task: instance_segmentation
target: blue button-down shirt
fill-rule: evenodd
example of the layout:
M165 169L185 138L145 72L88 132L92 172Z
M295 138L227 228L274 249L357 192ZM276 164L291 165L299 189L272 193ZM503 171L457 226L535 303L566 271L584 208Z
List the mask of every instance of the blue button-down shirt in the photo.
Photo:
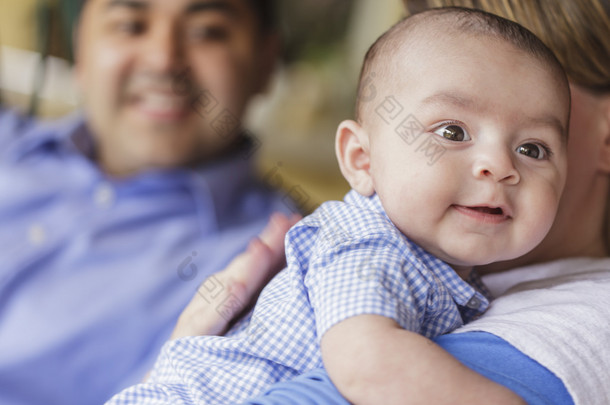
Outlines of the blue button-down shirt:
M459 277L449 265L425 251L407 238L393 225L385 214L378 196L364 197L351 190L343 202L327 202L292 228L286 238L286 253L288 265L263 291L250 318L240 324L225 337L187 337L169 342L165 345L148 382L132 387L113 398L108 405L163 404L192 405L196 404L217 405L240 403L275 383L323 366L319 343L326 331L346 318L366 314L373 314L390 318L403 328L431 338L449 332L483 312L488 306L487 291L480 291Z
M289 211L284 198L255 180L251 166L245 155L237 155L196 170L155 171L120 180L108 178L92 160L93 142L81 117L74 117L58 122L41 124L0 109L0 404L100 404L124 387L138 382L152 365L162 344L168 337L178 316L204 278L221 269L262 229L272 211Z

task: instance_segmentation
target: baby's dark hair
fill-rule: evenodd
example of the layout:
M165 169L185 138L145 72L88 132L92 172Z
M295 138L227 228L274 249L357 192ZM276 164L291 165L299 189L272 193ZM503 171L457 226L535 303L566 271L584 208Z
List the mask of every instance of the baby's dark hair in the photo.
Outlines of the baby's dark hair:
M569 99L569 90L568 81L562 66L551 50L537 37L530 31L517 23L484 11L460 7L444 7L432 9L404 18L379 37L369 49L365 56L360 76L356 104L356 120L362 120L366 88L368 84L367 78L377 77L381 80L394 73L393 68L398 64L391 60L400 48L408 45L410 41L422 38L411 34L424 26L428 26L436 22L444 22L450 31L494 38L504 41L536 58L546 65L565 87Z

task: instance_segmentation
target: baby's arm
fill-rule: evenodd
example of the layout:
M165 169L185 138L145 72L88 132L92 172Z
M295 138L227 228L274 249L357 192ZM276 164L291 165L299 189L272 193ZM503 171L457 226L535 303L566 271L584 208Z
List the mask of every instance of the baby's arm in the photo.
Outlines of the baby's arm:
M452 356L428 339L416 333L402 329L392 319L375 315L362 315L349 318L330 328L322 337L321 348L324 364L333 382L341 393L353 404L449 404L462 403L477 404L520 405L525 403L521 398L508 389L487 379L463 365Z

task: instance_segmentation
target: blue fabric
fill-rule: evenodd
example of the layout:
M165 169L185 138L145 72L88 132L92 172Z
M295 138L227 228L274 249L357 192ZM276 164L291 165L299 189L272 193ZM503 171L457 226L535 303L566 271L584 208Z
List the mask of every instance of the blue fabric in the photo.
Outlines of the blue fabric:
M105 176L92 161L93 142L80 116L51 123L36 123L2 109L0 113L0 339L0 404L100 404L125 387L137 383L152 366L162 344L166 341L180 312L194 294L200 282L212 273L221 269L264 227L272 211L290 211L283 198L254 179L250 163L240 154L195 170L174 170L143 173L128 179L114 180Z
M467 366L490 379L507 387L520 396L530 405L574 405L571 397L562 382L550 371L532 359L523 354L503 339L484 332L463 333L444 335L434 339L438 344ZM244 403L244 405L308 405L312 404L339 405L349 404L336 389L323 369L319 369L304 374L290 381L275 384L263 394Z
M468 367L494 381L505 386L522 397L529 405L573 405L572 398L561 380L545 367L521 352L504 340L494 335L484 332L470 332L445 335L436 339L437 343Z
M406 238L388 219L377 196L366 198L352 191L345 198L345 202L333 201L322 204L314 213L301 221L288 232L286 239L287 267L264 289L251 316L224 337L203 336L182 338L166 344L147 383L132 387L113 398L111 404L222 404L237 403L261 392L270 385L322 366L319 340L329 328L350 317L365 314L375 314L393 319L403 328L431 337L453 330L471 317L484 311L488 304L485 296L459 277L447 264L429 254Z
M243 403L243 405L349 405L348 401L344 399L331 381L330 378L324 369L317 369L301 375L293 379L275 384L262 394Z

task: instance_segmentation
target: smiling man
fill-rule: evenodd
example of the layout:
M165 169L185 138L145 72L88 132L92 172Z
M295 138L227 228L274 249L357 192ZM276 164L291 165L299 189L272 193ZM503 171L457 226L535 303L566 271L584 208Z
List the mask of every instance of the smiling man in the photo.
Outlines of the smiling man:
M161 344L167 339L178 316L197 288L200 281L220 269L262 229L273 211L290 211L282 199L254 178L250 157L258 145L240 124L251 97L265 88L275 62L277 43L270 0L88 0L83 4L76 41L76 72L84 108L79 114L51 124L24 120L11 112L0 109L0 255L0 404L100 404L119 389L139 381L151 366ZM206 286L211 292L225 287L219 283Z
M264 87L273 63L273 43L266 30L270 28L252 11L266 2L245 0L169 1L116 0L92 1L84 8L79 34L77 76L83 90L83 99L88 111L90 125L99 143L99 161L107 172L120 175L132 173L145 168L196 164L224 153L235 144L236 131L231 131L243 114L250 96ZM232 125L219 129L217 119Z

